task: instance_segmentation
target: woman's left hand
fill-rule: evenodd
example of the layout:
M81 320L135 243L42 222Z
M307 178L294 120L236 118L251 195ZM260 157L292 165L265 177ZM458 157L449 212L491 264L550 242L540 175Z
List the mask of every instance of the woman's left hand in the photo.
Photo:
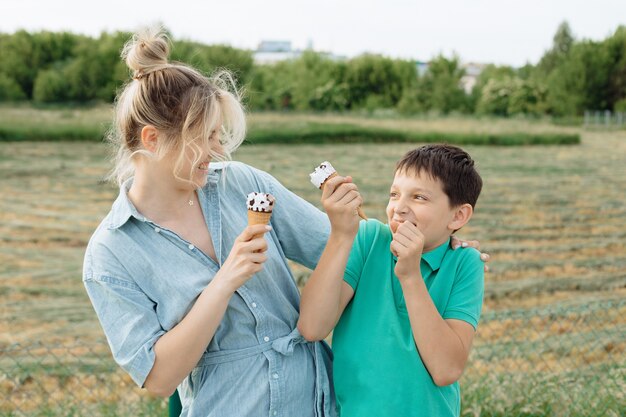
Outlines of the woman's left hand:
M461 247L465 248L466 247L472 247L480 251L480 245L479 241L475 240L468 241L466 240L462 240L455 236L452 236L451 241L451 245L454 250ZM489 267L487 263L490 261L490 254L481 252L480 259L485 263L484 267L484 271L487 272L489 271Z

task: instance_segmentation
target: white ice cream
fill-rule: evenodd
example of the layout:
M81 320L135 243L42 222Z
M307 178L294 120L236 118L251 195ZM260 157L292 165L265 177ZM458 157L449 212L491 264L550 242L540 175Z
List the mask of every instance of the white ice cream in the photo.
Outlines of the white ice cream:
M259 212L272 212L275 200L275 198L271 194L265 193L253 192L247 195L247 209L252 211Z
M324 161L316 168L315 168L314 172L310 174L311 181L317 188L321 188L322 184L333 174L337 172L333 167L328 161Z

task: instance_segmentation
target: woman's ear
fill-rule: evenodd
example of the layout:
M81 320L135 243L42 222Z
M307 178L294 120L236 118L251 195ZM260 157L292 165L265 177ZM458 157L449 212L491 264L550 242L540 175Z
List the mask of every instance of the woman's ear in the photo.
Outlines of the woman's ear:
M155 153L157 148L158 140L158 131L153 125L147 125L142 128L141 133L141 140L144 148L150 152Z
M454 216L452 220L448 225L449 230L457 230L464 226L470 219L473 213L473 209L471 205L466 203L462 205L455 208Z

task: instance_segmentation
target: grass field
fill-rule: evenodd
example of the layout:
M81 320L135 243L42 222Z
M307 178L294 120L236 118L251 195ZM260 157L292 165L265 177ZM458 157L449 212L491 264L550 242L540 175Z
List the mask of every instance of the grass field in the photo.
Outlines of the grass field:
M446 141L450 143L473 145L497 145L510 146L548 144L580 144L580 136L575 129L553 126L544 120L520 119L515 122L488 118L478 121L474 118L436 118L426 117L410 119L396 115L392 118L371 117L367 118L353 114L321 114L263 113L250 115L245 144L302 144L373 143L406 142L410 143ZM53 108L39 109L28 106L10 107L0 105L0 142L27 141L76 141L99 142L105 136L110 124L112 112L110 107L101 105L83 109L71 108Z
M626 229L626 132L583 132L580 146L465 147L477 161L485 185L475 216L460 235L481 240L483 249L492 255L491 272L487 275L485 306L470 364L462 381L463 415L504 416L626 416ZM101 180L109 168L105 145L92 143L0 143L0 372L0 396L10 400L0 404L0 415L10 415L14 404L46 416L40 407L36 393L50 385L87 401L102 382L93 372L102 371L97 363L71 375L48 370L37 360L39 349L21 350L11 346L74 346L77 337L82 346L58 351L55 355L89 365L89 357L106 352L101 331L81 283L81 267L84 248L92 231L108 210L118 190ZM308 181L308 172L322 160L330 160L341 173L352 174L364 197L366 214L383 220L392 167L401 154L415 145L407 144L338 145L251 145L240 148L234 158L271 172L290 189L318 206L319 193ZM354 116L303 116L287 122L288 115L252 115L251 126L306 123L310 118L353 118L350 123L393 125L398 129L421 129L448 131L468 131L484 129L571 132L575 129L521 121L440 120L434 119L411 120L361 119ZM131 390L128 378L114 373L119 391L109 392L98 407L120 403ZM302 283L309 271L294 264L295 277ZM10 369L18 369L23 375L10 375ZM102 415L117 415L115 411L100 411ZM0 112L0 123L9 116ZM93 121L93 115L78 114Z

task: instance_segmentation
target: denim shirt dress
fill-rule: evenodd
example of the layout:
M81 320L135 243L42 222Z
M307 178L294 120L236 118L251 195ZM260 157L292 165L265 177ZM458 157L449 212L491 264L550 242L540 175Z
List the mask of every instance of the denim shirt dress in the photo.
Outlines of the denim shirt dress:
M263 268L235 292L213 338L197 365L178 387L183 409L181 416L197 417L220 416L316 417L336 415L331 372L332 353L324 342L310 343L303 339L296 329L299 312L299 292L287 262L287 258L313 269L321 255L330 231L328 219L321 211L288 190L269 174L238 162L211 164L206 185L197 191L219 264L176 234L143 217L134 207L126 195L133 179L125 181L111 210L95 231L89 242L84 259L83 282L105 333L115 361L129 374L137 385L142 386L155 361L154 345L158 339L182 320L228 256L236 238L247 225L246 195L254 191L272 193L277 199L271 220L272 230L266 234L268 259Z

